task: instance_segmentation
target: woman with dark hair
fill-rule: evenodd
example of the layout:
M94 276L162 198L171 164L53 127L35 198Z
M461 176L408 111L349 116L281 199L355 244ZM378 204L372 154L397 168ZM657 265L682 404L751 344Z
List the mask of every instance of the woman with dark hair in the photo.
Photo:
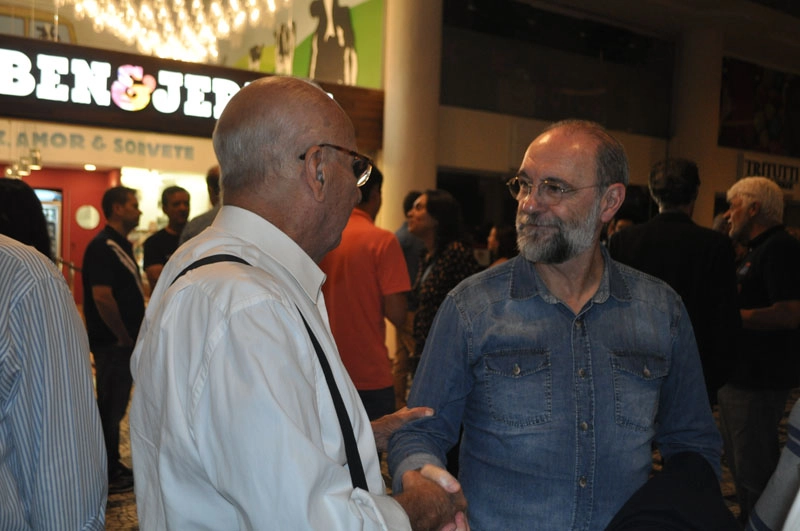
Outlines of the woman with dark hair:
M501 264L512 258L518 254L517 244L516 240L517 236L515 227L510 225L494 225L490 231L487 240L487 247L490 253L491 259L490 267Z
M5 178L0 178L0 233L25 244L33 247L53 261L51 244L46 221L41 203L34 191L29 185L19 179Z
M450 193L440 190L428 190L419 197L407 214L408 231L423 241L425 249L412 290L412 306L416 302L416 312L414 317L413 330L415 350L411 359L411 369L412 375L422 353L426 338L438 309L448 292L465 278L479 271L480 267L474 257L472 248L465 243L460 205Z

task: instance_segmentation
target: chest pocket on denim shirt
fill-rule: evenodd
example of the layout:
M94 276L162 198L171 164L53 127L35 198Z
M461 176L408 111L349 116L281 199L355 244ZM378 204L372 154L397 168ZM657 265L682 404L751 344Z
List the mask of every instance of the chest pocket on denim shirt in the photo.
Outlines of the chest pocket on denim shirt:
M492 419L517 427L546 423L551 420L552 410L551 368L549 351L507 350L484 355L486 395Z
M662 380L668 373L668 361L662 354L646 352L621 351L612 353L611 360L613 376L615 407L615 420L618 425L638 431L649 430L653 424L657 411Z

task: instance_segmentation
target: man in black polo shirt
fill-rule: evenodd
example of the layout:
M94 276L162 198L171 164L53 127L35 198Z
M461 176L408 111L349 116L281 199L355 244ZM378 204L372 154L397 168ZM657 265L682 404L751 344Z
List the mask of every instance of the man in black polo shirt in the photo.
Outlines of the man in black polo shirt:
M135 190L120 186L106 190L101 204L108 224L88 245L83 260L84 311L90 345L95 361L98 406L103 428L108 460L109 494L130 491L133 485L132 472L119 461L119 425L126 412L132 383L129 364L133 348L144 313L144 298L139 268L134 258L132 245L125 237L138 225L141 214Z
M779 460L778 425L783 415L790 390L800 384L800 330L800 242L787 233L783 225L783 195L776 183L764 177L746 177L728 189L727 198L730 206L725 215L729 221L731 238L746 245L748 250L738 269L739 299L743 330L732 377L719 391L720 421L725 448L725 456L733 475L741 508L741 521L744 522L766 485Z
M183 230L187 223L190 210L190 194L184 188L177 186L169 186L163 190L161 198L161 206L168 219L168 225L155 233L145 240L143 247L144 252L143 261L144 270L150 287L150 294L154 288L164 266L169 258L179 246L179 239Z

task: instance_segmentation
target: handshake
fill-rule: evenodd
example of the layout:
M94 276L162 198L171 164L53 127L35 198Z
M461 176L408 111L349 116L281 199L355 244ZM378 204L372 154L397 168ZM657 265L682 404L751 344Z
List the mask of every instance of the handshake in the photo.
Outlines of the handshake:
M442 468L429 464L424 466L419 470L406 471L402 478L403 486L403 492L395 496L395 500L403 507L409 517L412 529L416 531L470 531L465 512L467 504L459 483L455 478Z
M413 531L469 531L469 526L465 514L467 503L458 481L445 470L437 466L428 464L417 470L410 470L404 473L402 479L403 491L393 497L403 508L407 514ZM372 422L373 431L379 451L386 451L391 434L406 423L420 417L433 415L433 410L424 407L410 409L405 408Z

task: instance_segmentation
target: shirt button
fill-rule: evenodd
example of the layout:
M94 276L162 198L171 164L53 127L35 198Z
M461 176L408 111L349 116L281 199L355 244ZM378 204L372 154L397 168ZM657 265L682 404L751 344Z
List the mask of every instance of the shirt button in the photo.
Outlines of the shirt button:
M586 372L584 368L580 368L578 371L578 374L580 378L585 378L586 374Z
M581 422L579 426L582 431L587 431L589 427L587 422L583 421L584 422Z
M581 476L579 479L579 485L581 488L585 488L587 484L587 480L585 476Z
M649 378L651 375L651 371L645 366L643 370L643 375L647 378Z
M521 372L521 369L519 365L515 363L512 369L512 373L514 376L518 376Z

